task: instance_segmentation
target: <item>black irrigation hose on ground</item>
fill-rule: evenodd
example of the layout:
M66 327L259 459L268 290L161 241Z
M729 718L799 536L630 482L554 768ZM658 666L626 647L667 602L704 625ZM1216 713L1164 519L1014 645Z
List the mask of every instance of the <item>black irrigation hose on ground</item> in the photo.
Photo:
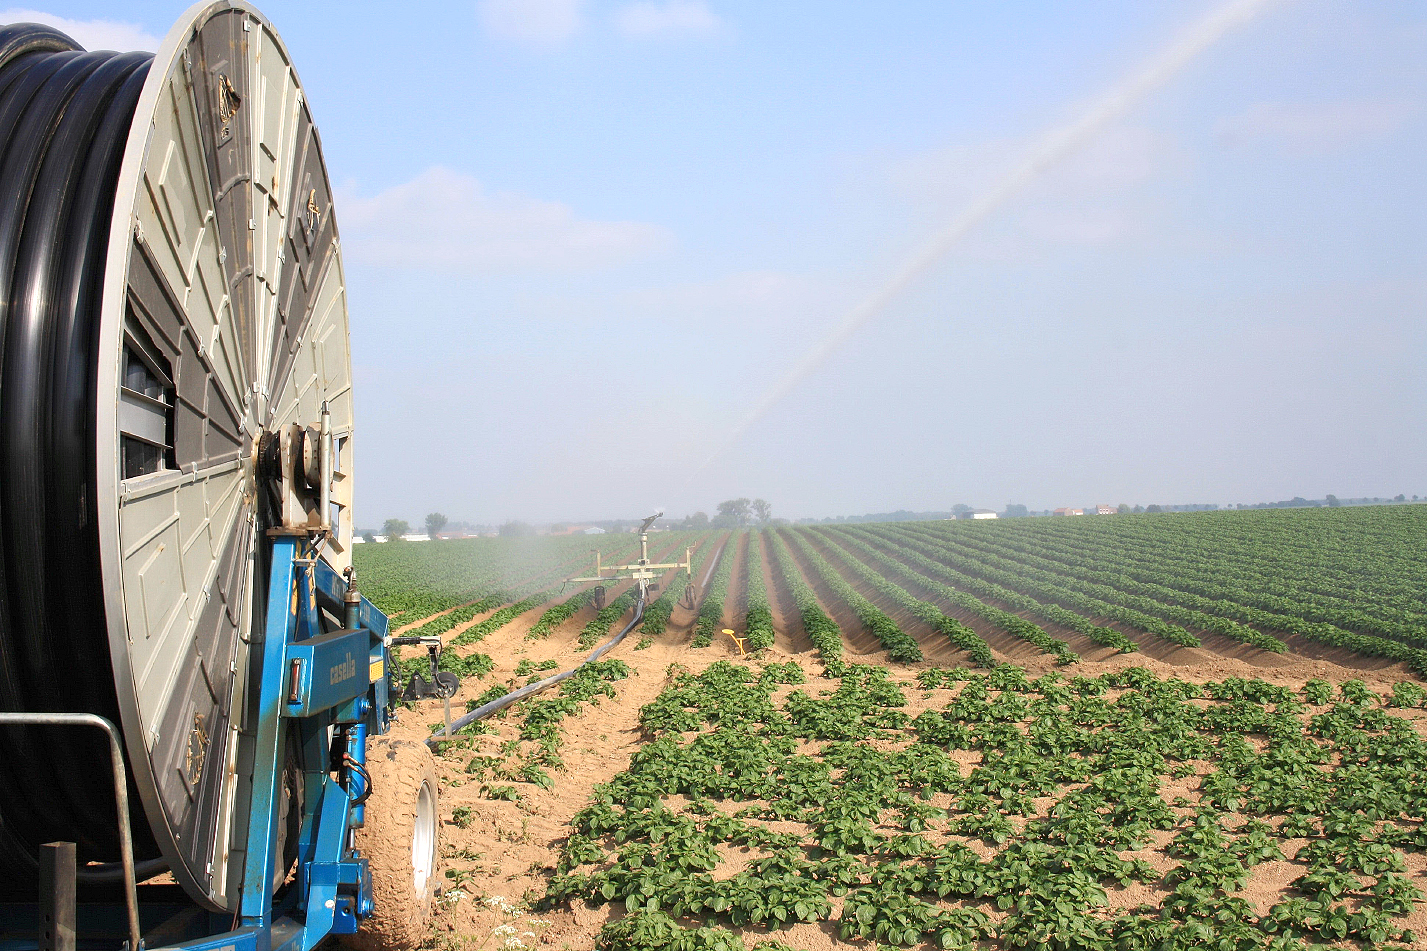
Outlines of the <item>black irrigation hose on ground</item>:
M105 619L99 558L95 429L99 311L117 178L139 96L153 58L149 53L84 52L73 40L47 26L21 24L0 27L0 710L90 712L120 722ZM73 729L12 727L0 732L0 885L34 886L36 844L56 840L76 841L81 864L117 860L119 845L112 789L94 779L93 764L106 761L101 739ZM134 822L135 847L142 869L152 874L158 852L145 822ZM101 872L80 875L81 881L113 878Z
M586 666L600 659L603 655L616 646L636 627L643 618L646 602L643 593L636 602L632 619L618 634L596 649L579 665L513 691L483 705L452 722L447 730L434 735L427 740L429 747L447 740L462 729L528 697L542 692L573 676Z

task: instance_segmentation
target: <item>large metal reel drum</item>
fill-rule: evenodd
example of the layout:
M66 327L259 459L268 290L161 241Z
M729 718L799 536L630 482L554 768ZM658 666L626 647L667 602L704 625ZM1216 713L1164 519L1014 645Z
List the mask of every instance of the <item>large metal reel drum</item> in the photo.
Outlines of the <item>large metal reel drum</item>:
M68 544L49 537L26 649L12 626L0 632L20 654L46 644L89 685L106 680L110 693L88 692L49 706L117 713L150 837L136 829L142 859L163 859L190 895L218 909L235 908L243 868L256 692L249 666L263 637L264 528L271 523L254 476L256 440L263 433L317 422L324 403L331 414L338 470L330 514L334 531L321 556L339 570L349 562L352 402L345 287L330 186L317 133L286 49L271 25L250 5L224 0L193 6L170 32L141 82L113 186L107 248L89 273L99 316L87 339L87 462L72 471L52 452L40 494L70 478L80 514ZM118 858L93 816L74 815L84 797L62 788L51 792L76 829L59 837L50 821L45 836L77 839L91 861ZM30 804L11 805L17 775L10 775L0 818L0 853L30 850L21 831ZM17 573L24 559L7 519L17 510L13 500L0 495L11 620L16 617ZM65 647L66 623L88 619L82 633L107 646L107 657ZM53 750L52 776L74 778L73 747ZM55 570L65 552L97 581ZM102 795L102 758L90 765L88 781ZM62 500L45 514L51 528L65 508ZM14 409L6 376L3 413ZM45 608L69 602L67 618Z

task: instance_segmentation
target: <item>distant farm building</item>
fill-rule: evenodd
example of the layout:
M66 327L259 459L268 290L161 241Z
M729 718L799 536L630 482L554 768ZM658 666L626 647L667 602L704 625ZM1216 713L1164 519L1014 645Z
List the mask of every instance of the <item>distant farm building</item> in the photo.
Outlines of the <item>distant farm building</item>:
M1053 513L1056 516L1079 516L1085 514L1083 509L1075 508L1056 508Z
M1113 507L1109 505L1097 505L1095 508L1095 514L1100 515L1104 515L1117 514L1117 510Z
M584 530L584 535L599 535L606 534L606 530L599 527L591 527Z
M985 509L974 509L967 511L959 512L955 517L959 519L994 519L998 518L997 513L991 510Z

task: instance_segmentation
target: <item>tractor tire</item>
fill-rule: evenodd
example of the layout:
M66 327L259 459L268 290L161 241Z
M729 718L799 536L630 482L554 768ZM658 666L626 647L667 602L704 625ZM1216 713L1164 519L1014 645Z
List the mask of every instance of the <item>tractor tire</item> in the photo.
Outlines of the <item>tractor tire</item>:
M369 743L366 767L371 776L373 791L365 806L365 825L356 832L355 844L369 864L374 904L373 913L363 919L360 931L343 939L343 944L358 951L408 951L427 937L437 879L440 818L434 757L424 743L380 737Z

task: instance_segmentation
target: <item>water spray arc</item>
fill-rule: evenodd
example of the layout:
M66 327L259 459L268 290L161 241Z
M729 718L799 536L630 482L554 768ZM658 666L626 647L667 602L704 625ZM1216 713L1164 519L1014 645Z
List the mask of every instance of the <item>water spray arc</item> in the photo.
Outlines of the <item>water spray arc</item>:
M1183 70L1230 32L1247 24L1277 0L1231 0L1184 30L1172 43L1100 98L1077 120L1044 133L1027 155L998 180L989 190L948 223L903 264L885 284L846 314L832 330L771 386L696 471L702 471L734 446L748 431L805 380L863 325L884 310L894 298L941 260L964 237L1050 169Z

